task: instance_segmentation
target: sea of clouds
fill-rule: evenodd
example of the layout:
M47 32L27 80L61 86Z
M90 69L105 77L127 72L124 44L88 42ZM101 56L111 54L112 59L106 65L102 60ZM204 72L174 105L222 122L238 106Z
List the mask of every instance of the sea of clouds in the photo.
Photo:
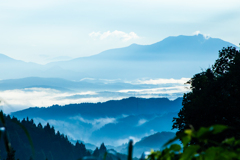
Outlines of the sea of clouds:
M104 102L110 100L119 100L124 98L133 97L151 98L166 97L172 100L182 96L189 91L189 85L184 84L190 79L188 78L183 78L179 79L140 79L132 81L110 80L93 80L98 81L104 82L105 85L112 84L118 82L132 84L136 87L134 89L130 88L126 88L113 90L108 90L103 88L101 91L92 89L87 91L74 91L76 92L68 91L63 91L50 88L28 88L20 89L4 90L0 91L1 109L6 113L14 112L15 111L25 109L31 107L46 107L51 106L55 104L62 105L87 102L91 103Z

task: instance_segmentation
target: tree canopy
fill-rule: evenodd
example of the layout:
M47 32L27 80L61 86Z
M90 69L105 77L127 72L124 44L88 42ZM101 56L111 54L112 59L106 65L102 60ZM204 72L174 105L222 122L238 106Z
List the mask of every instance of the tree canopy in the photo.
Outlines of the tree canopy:
M172 128L177 129L182 132L192 126L197 130L201 127L207 127L211 125L217 124L221 124L229 126L233 128L233 130L226 132L222 138L232 137L233 136L239 139L240 137L240 74L240 52L233 47L228 47L222 49L219 53L219 57L213 66L205 71L194 75L187 83L191 85L189 93L184 94L182 104L183 107L178 114L178 117L173 119L173 124Z
M23 160L33 159L36 160L42 160L46 159L51 160L58 160L62 159L75 160L81 158L85 156L89 156L91 155L90 151L86 149L85 144L77 142L75 146L68 140L67 136L63 135L59 131L55 133L55 128L48 123L43 127L41 123L36 126L33 120L28 118L24 119L21 121L14 117L10 117L9 115L3 115L2 110L0 113L0 127L5 127L4 132L0 132L0 136L1 140L0 143L1 159L12 160L18 159ZM8 135L8 140L11 142L10 149L7 149L5 139L4 135ZM28 136L32 139L32 147L29 141ZM25 133L23 127L28 131L29 135Z

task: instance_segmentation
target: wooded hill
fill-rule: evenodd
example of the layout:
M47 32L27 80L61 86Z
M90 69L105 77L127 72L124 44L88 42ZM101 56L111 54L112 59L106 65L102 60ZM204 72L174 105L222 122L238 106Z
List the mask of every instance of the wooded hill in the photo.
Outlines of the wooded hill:
M107 150L103 142L100 148L96 148L95 151L87 150L84 144L78 142L74 145L68 140L67 136L63 135L58 130L56 133L54 127L49 125L49 123L44 127L40 122L37 126L32 119L30 121L28 118L21 121L14 117L10 117L9 115L4 115L6 127L5 131L7 134L13 150L15 151L15 159L24 160L28 160L32 159L37 160L76 160L84 157L85 156L93 156L100 157L104 156L104 155ZM4 143L3 135L2 137L1 135L0 148L1 159L7 159L7 152ZM33 146L32 146L26 134L21 126L23 126L28 132L32 141ZM112 154L108 154L107 159L112 160L115 158ZM128 157L125 155L118 154L121 159L125 159ZM2 122L0 126L3 126Z
M127 115L146 114L161 114L169 112L175 112L181 109L182 98L178 98L174 100L170 100L167 98L151 98L147 99L143 98L130 97L120 100L112 100L105 102L94 103L90 103L70 104L62 106L58 105L54 105L50 107L33 107L15 112L10 114L19 118L29 117L34 118L38 117L44 119L50 118L51 119L59 119L63 118L76 116L80 115L84 117L91 117L95 118L104 117L113 117L122 116L123 114Z

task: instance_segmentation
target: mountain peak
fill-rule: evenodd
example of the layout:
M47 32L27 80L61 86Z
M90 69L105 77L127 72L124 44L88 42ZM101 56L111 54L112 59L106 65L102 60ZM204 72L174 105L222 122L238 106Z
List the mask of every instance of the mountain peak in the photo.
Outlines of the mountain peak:
M193 36L195 37L202 38L206 40L210 39L211 37L207 35L201 34L200 33Z

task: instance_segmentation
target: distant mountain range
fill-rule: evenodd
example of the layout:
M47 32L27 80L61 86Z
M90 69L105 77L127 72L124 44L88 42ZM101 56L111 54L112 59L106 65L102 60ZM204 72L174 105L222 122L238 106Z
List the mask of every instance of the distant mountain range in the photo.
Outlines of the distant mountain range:
M58 90L63 91L88 91L92 90L97 91L114 91L124 89L141 89L145 88L156 87L156 85L152 85L148 84L149 85L140 84L140 85L121 82L110 82L112 83L101 82L99 79L96 83L96 81L88 81L84 80L80 81L72 81L64 79L58 78L51 78L31 77L26 77L28 78L12 79L0 80L0 91L3 90L21 89L32 88L49 88Z
M206 38L200 34L193 36L186 36L168 37L161 41L151 45L141 45L133 44L127 47L108 50L98 54L88 57L83 57L74 59L67 61L62 61L50 63L45 65L41 65L33 63L28 63L21 61L15 60L0 53L0 66L1 64L0 73L1 71L0 79L6 79L30 77L42 77L63 78L73 80L78 80L85 77L98 78L104 78L111 79L115 78L126 79L132 79L149 77L154 78L173 78L190 77L194 74L201 71L201 68L205 69L212 65L218 56L218 51L227 46L236 46L230 43L217 38Z
M70 93L57 98L65 100L69 99L109 97L114 98L134 96L138 96L134 90L141 90L154 89L168 87L172 85L166 84L157 85L151 84L141 84L127 83L127 80L134 80L144 78L154 79L155 78L174 78L191 77L195 74L211 66L218 57L218 51L227 46L236 46L230 43L217 38L207 38L200 34L193 36L185 36L169 37L159 42L149 45L143 45L133 44L127 47L108 50L89 57L83 57L65 61L54 62L44 65L36 64L13 59L0 53L0 91L31 88L48 88ZM86 142L86 145L93 148L104 142L105 144L114 145L116 149L122 150L122 153L126 151L126 145L122 145L130 139L141 140L135 144L135 155L139 155L144 151L151 149L159 149L166 140L174 136L174 131L170 133L172 126L172 120L177 114L182 107L182 98L178 98L174 100L170 100L166 98L141 98L132 97L120 100L113 100L101 103L91 103L71 104L63 106L58 105L42 108L34 107L12 113L11 115L21 119L26 117L33 118L36 123L40 122L45 125L48 122L58 130L67 135L74 141L79 140ZM147 95L150 97L156 96L164 96L165 92L141 93L140 96ZM119 79L121 80L108 83L100 79ZM182 92L177 93L166 92L166 94L175 94L175 98L181 96ZM94 94L85 95L80 93L91 90ZM80 80L87 77L96 79L94 80ZM120 92L120 90L127 90L127 92Z
M91 103L73 104L62 106L55 105L47 108L41 108L35 107L12 113L11 115L21 119L26 117L33 118L36 123L42 123L43 125L47 122L54 126L55 129L68 135L71 140L80 140L94 145L98 145L103 142L108 145L118 146L128 141L129 137L132 137L136 139L140 139L145 136L156 132L171 131L173 117L176 117L181 107L182 98L171 101L166 98L153 98L147 99L130 97L130 98L119 100L113 100L102 103Z

